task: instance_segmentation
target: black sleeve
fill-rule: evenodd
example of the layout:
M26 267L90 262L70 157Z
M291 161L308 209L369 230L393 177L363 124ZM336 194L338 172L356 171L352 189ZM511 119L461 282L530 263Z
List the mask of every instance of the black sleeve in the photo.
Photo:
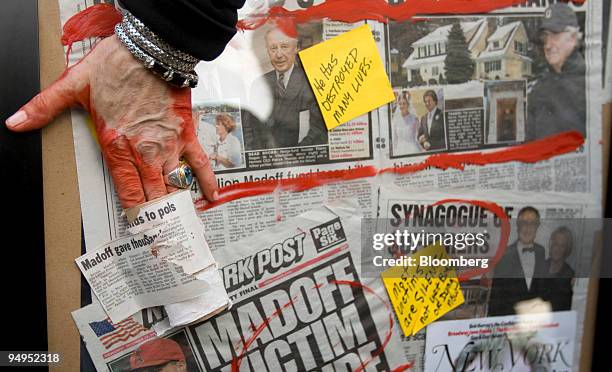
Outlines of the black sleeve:
M243 6L245 0L120 0L120 4L159 36L174 47L203 60L211 60L217 57L224 49L226 45L236 32L235 26L237 21L237 10Z

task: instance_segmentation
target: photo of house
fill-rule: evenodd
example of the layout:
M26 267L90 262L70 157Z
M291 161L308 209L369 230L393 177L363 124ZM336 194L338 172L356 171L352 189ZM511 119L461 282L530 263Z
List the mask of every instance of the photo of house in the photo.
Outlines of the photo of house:
M531 76L532 72L532 59L527 55L529 42L525 26L520 20L500 26L487 38L487 48L479 54L476 59L476 75L478 79L490 80L511 79L521 79Z
M413 52L402 65L407 74L408 82L414 82L421 81L433 84L439 83L441 79L445 77L445 60L447 55L448 43L448 36L451 30L452 25L450 24L437 28L432 32L418 40L412 44ZM461 22L460 25L468 44L468 48L474 60L487 46L486 40L488 27L485 19L469 22Z
M536 72L532 45L534 41L528 37L528 25L521 19L506 17L483 17L460 21L455 18L442 18L429 22L427 26L408 22L389 24L389 66L393 87L408 87L454 83L447 75L450 68L461 69L465 67L463 82L471 80L516 80L532 78ZM449 51L454 49L455 52L463 53L466 66L449 65ZM459 38L464 37L457 46L457 34L453 35L453 28L458 26Z

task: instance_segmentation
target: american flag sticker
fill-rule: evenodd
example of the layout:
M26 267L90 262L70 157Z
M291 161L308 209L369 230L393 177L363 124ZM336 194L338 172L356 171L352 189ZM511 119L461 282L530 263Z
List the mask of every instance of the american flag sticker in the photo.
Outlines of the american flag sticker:
M89 325L105 348L107 349L120 342L124 342L137 335L148 330L139 323L134 320L132 316L118 323L114 324L109 317L101 321L90 322Z

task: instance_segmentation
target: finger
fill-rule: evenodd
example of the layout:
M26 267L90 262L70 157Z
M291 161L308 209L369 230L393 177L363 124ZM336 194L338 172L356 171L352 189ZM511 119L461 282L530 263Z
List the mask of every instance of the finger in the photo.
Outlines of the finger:
M145 140L137 143L134 148L136 155L137 161L136 165L140 173L143 189L146 196L147 200L154 200L167 194L166 185L163 178L162 169L163 160L161 160L161 155L163 152L163 145L156 141Z
M153 200L161 197L167 194L168 192L162 173L162 166L158 165L149 164L142 162L137 165L140 175L144 192L146 196L147 200Z
M180 164L178 158L174 157L173 160L169 160L164 164L163 169L163 174L166 175L178 168ZM174 186L166 184L166 188L168 193L170 193L178 190L178 188Z
M85 68L83 64L79 64L67 70L66 70L62 76L50 86L45 89L32 99L17 112L6 121L7 127L14 131L27 131L41 128L47 124L55 117L67 108L75 105L81 100L79 94L86 91L87 82Z
M218 199L218 191L217 182L208 157L197 140L195 138L185 147L184 156L192 168L204 195L208 201L214 201Z
M126 209L136 206L145 202L146 200L140 177L130 145L125 137L117 137L108 144L103 145L103 152L116 189L123 208Z

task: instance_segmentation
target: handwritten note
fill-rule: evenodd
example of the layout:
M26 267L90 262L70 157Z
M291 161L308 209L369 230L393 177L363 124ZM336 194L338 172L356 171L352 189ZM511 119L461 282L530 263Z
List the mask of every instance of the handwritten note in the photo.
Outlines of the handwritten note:
M328 129L331 129L393 100L394 95L376 46L370 27L367 24L299 52L302 64L314 93Z
M443 247L439 245L432 245L413 255L416 263L412 266L397 266L384 271L381 275L401 327L405 336L410 336L464 302L464 298L454 269L443 266L420 266L421 256L429 256L433 259L448 258Z

